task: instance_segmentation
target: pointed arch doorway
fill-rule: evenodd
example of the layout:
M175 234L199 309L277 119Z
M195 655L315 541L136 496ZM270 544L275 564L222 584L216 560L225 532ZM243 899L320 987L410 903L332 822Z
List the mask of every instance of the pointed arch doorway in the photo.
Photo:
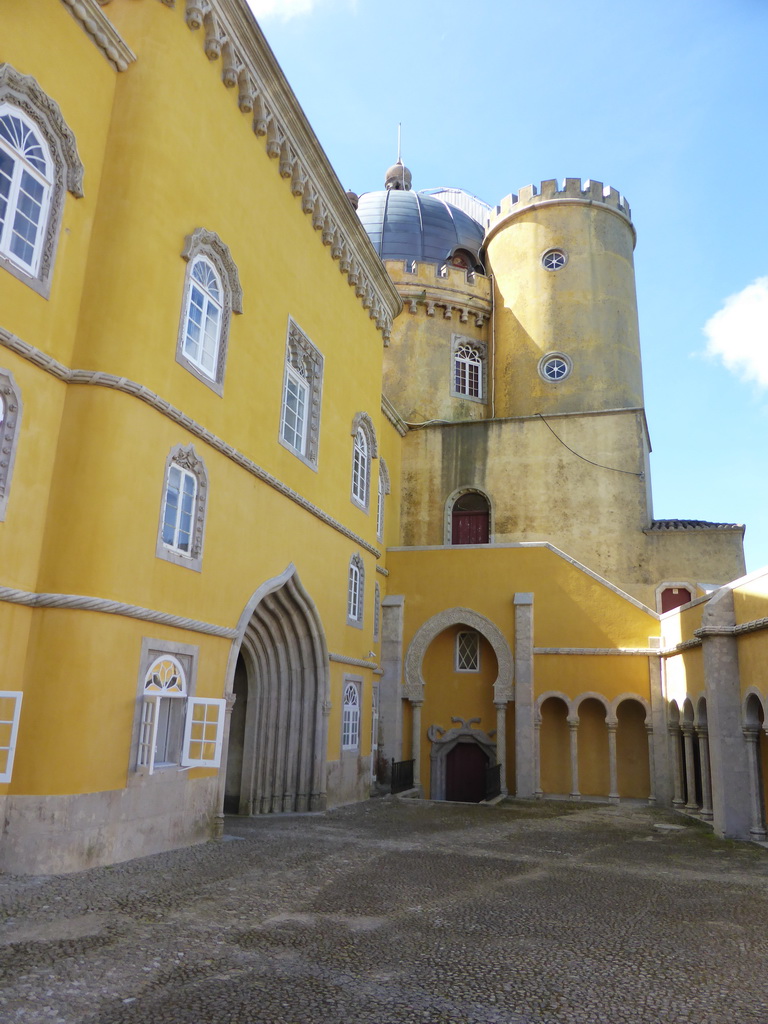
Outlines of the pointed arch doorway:
M323 810L326 803L326 761L329 670L327 647L318 611L300 581L293 565L285 573L263 585L253 596L240 620L241 640L233 669L232 691L236 699L230 724L224 802L224 812L246 815Z

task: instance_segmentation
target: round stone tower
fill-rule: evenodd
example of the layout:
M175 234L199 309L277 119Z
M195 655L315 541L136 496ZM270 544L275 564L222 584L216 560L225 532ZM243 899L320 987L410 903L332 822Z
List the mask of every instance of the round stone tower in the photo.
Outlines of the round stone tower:
M488 268L494 279L495 336L495 416L510 417L642 408L643 402L641 366L633 258L635 235L628 205L619 193L599 182L568 178L560 189L556 180L543 181L539 192L532 185L506 198L492 216L484 242Z

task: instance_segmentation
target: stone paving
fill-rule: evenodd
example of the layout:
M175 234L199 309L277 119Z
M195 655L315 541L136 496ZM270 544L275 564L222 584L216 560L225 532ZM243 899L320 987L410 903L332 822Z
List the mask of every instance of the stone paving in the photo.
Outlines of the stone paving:
M721 842L695 822L678 831L659 832L656 824L681 820L646 808L511 802L492 808L387 799L316 815L228 820L225 840L74 875L39 878L0 876L0 1020L5 1024L369 1024L678 1024L768 1024L768 852L752 845Z

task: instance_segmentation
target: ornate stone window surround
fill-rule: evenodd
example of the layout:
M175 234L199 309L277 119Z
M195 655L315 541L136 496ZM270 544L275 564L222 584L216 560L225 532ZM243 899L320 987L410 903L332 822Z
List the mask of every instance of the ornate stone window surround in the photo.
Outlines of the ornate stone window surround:
M481 488L474 486L460 487L450 494L446 501L444 515L444 544L452 547L452 513L455 502L464 494L475 493L481 495L488 502L489 516L489 545L494 542L495 509L491 497Z
M374 611L373 634L374 641L378 640L380 636L380 631L381 597L380 586L378 582L376 582L374 592Z
M364 606L365 572L363 560L359 553L355 553L350 559L348 573L347 606L347 625L362 629L363 624Z
M156 556L177 565L196 570L201 572L205 521L208 492L208 480L204 462L197 456L193 445L185 446L180 444L173 447L166 461L160 507L160 513L156 549ZM190 550L188 554L164 543L163 536L164 516L167 500L169 473L174 466L193 474L196 480L196 489L192 517Z
M486 342L454 333L451 342L450 391L451 398L457 398L483 404L487 393L487 346ZM460 360L463 364L462 353L466 351L467 347L477 354L479 365L479 395L468 394L467 391L457 389L457 366Z
M324 360L322 355L292 318L289 317L286 344L286 353L283 386L283 396L278 438L280 443L309 467L317 472L318 466L319 431ZM302 392L304 405L301 422L297 423L297 414L291 398L296 395L298 389Z
M144 637L142 641L136 692L134 721L132 735L130 763L134 776L143 777L150 775L148 767L140 762L140 743L142 728L142 716L145 700L145 684L148 671L154 662L165 655L179 662L185 677L185 697L194 696L196 691L199 648L195 645L171 642L148 637ZM156 764L151 774L160 775L169 773L178 774L179 764ZM188 773L184 772L181 777L186 778Z
M379 461L378 501L377 506L377 540L383 541L385 507L385 497L390 494L390 481L387 464L382 456Z
M358 412L353 419L351 433L353 440L353 461L350 497L353 504L368 513L370 501L371 467L372 459L378 458L378 449L375 428L371 418L366 412Z
M184 284L182 310L177 338L176 361L217 394L222 396L231 317L232 313L242 314L242 290L240 285L238 271L227 246L216 233L198 228L186 237L181 256L187 263ZM188 355L185 348L188 324L190 320L190 307L193 282L192 274L195 267L203 259L214 271L221 289L221 309L214 372L211 376L202 366Z
M33 77L20 74L8 64L0 64L0 109L7 104L24 115L39 134L49 154L51 166L51 180L47 206L38 230L42 232L42 243L36 269L33 273L4 255L0 255L0 266L44 297L48 298L66 191L78 198L82 197L83 166L79 158L74 135L64 120L59 107L40 87Z
M0 369L0 522L4 521L8 502L11 480L20 431L22 404L19 390L10 371Z

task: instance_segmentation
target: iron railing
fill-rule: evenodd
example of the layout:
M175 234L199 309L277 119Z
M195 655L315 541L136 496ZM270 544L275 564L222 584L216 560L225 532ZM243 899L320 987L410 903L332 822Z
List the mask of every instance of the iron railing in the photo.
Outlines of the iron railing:
M393 758L391 765L391 793L394 794L414 788L414 760L396 762Z
M485 772L485 800L493 799L501 794L501 764L498 763L487 768Z

